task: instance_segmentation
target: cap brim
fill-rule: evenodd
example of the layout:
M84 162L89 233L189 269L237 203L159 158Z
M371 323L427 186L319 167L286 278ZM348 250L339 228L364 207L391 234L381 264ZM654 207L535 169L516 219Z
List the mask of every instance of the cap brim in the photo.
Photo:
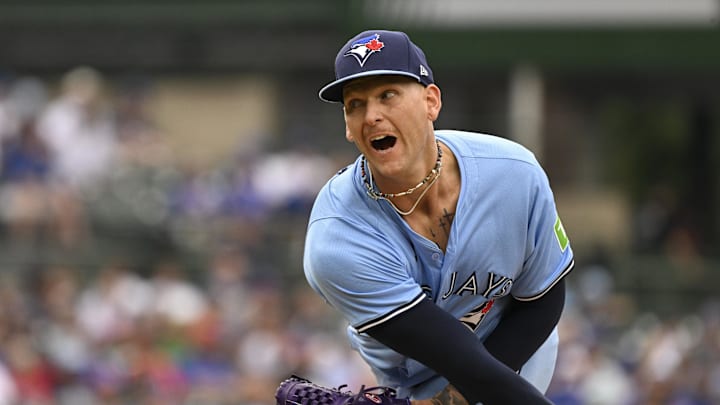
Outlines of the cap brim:
M343 94L342 94L344 85L353 80L364 77L380 75L399 75L413 78L419 82L422 83L422 82L419 76L404 71L384 70L375 70L371 71L365 71L341 78L330 83L323 87L319 92L319 98L323 101L331 103L343 103Z

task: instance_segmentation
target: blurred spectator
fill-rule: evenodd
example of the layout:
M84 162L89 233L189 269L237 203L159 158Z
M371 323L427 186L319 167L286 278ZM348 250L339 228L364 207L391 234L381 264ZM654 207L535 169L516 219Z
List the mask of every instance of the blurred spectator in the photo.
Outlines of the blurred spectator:
M18 402L19 396L16 383L5 365L4 362L0 362L0 404L5 405L10 405L14 404Z
M17 117L21 127L36 120L40 115L48 102L47 85L39 78L30 76L18 77L14 79L9 91L9 101Z
M116 285L120 276L114 267L106 267L98 272L97 277L89 283L87 287L81 291L77 299L76 312L77 323L85 334L94 342L113 342L132 332L132 319L123 310L113 298Z
M7 77L0 72L0 148L2 148L3 144L17 135L18 132L21 125L19 114L15 109L10 96L10 89L12 81L9 77Z
M4 181L16 183L25 181L30 182L44 182L50 172L50 163L49 154L46 145L38 136L35 129L34 122L31 121L24 124L18 130L17 135L7 139L4 144L2 150L2 172L0 172Z
M35 346L35 340L29 333L15 333L5 341L5 356L9 366L9 370L18 391L18 395L25 403L38 404L52 404L54 399L54 390L58 381L56 372L50 364L44 357L42 350Z
M208 273L206 277L207 292L213 305L216 309L222 325L222 332L229 341L234 341L247 331L252 321L252 317L260 310L258 301L254 303L249 278L251 272L250 265L250 257L242 250L225 248L213 253L208 261Z
M90 67L78 67L65 74L62 81L59 95L49 103L46 109L38 119L38 134L47 143L52 157L53 173L61 183L70 185L80 190L86 189L107 175L112 162L115 158L116 132L113 108L104 98L104 78L100 73Z
M308 212L309 208L318 190L338 169L332 160L326 156L318 154L310 150L297 149L280 153L271 154L266 156L258 162L254 176L253 182L257 191L270 206L302 213Z
M173 325L183 326L192 324L200 319L208 308L207 298L201 290L183 276L177 263L166 261L158 265L153 276L153 297L155 313L163 319Z

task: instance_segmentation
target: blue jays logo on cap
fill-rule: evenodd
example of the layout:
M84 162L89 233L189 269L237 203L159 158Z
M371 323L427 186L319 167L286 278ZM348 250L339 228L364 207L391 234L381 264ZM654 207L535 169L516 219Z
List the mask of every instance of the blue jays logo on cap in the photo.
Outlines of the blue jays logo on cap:
M359 63L362 67L369 57L376 52L378 52L384 47L384 43L379 40L379 34L375 34L360 39L352 43L349 50L345 54L345 56L353 56Z

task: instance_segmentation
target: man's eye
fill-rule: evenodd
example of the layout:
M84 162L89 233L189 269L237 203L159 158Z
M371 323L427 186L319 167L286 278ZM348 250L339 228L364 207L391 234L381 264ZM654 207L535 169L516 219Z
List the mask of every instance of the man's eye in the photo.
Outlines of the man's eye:
M393 90L390 90L383 92L381 96L384 99L388 99L394 97L397 93Z
M361 106L361 104L360 100L351 100L345 104L347 105L345 106L346 110L352 110L357 108Z

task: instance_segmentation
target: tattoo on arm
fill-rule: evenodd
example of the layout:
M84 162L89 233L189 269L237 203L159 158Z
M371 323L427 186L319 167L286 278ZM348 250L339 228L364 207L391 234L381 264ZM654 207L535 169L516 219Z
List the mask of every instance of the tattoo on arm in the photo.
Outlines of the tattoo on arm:
M444 389L433 397L427 400L415 400L411 401L413 405L469 405L463 396L451 385L447 385Z

